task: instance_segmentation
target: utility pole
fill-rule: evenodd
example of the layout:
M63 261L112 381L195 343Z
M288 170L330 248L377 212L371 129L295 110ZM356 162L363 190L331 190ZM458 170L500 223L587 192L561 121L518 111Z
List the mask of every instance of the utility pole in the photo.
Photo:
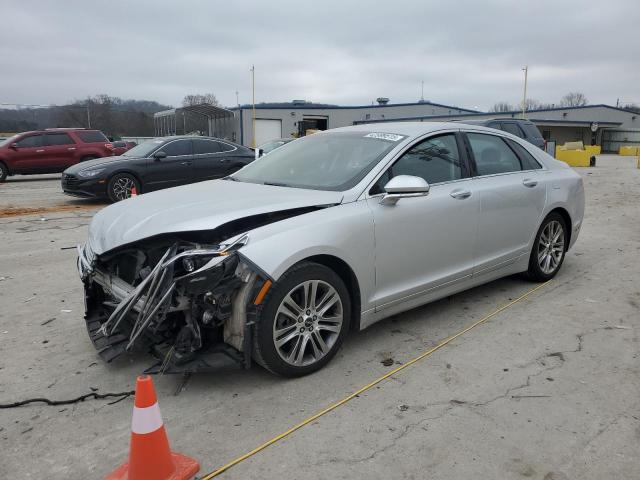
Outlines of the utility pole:
M252 142L252 146L255 150L256 146L256 119L255 96L255 67L253 64L251 68L252 78L252 98L253 112L252 121L253 127L252 129L253 133Z
M424 80L422 80L421 85L421 102L424 102Z
M525 119L526 117L526 106L527 88L528 66L526 66L522 69L524 72L524 89L522 105L522 118Z
M91 124L90 109L90 101L88 97L86 107L87 118L88 128L91 128Z
M237 106L240 107L239 98L239 93L236 89L235 93L236 95Z

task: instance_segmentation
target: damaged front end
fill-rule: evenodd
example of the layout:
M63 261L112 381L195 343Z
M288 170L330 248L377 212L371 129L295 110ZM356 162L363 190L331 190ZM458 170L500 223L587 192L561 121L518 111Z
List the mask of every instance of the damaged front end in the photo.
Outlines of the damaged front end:
M248 235L242 234L216 244L202 243L188 235L158 238L132 244L100 256L94 255L88 244L79 248L78 269L85 287L85 319L90 338L102 358L108 362L127 352L151 352L158 361L146 373L183 373L209 370L215 368L221 354L247 367L251 360L251 334L253 302L257 290L266 280L243 260L238 250L249 241Z

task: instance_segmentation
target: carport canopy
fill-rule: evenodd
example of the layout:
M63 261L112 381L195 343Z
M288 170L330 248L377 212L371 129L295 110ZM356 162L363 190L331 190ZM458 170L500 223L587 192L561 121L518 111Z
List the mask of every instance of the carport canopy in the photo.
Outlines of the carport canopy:
M235 116L233 112L225 108L206 103L204 104L191 105L180 108L184 111L204 116L213 119L231 117Z

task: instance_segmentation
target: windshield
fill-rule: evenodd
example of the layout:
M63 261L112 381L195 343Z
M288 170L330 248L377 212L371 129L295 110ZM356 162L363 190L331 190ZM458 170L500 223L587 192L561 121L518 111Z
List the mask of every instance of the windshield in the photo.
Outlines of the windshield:
M14 135L4 140L1 140L0 142L0 146L3 146L8 145L16 141L19 136L20 135Z
M250 164L231 176L231 179L239 181L320 190L343 191L353 187L388 153L406 137L401 135L382 133L352 132L328 132L308 136L286 144Z
M123 156L134 157L145 157L155 150L167 140L163 138L155 138L157 139L148 140L130 149L123 154Z

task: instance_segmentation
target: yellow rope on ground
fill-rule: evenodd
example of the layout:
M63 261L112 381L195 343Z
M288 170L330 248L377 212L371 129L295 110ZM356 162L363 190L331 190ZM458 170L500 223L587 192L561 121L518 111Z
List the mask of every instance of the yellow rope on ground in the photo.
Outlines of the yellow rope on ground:
M470 325L459 332L449 337L434 347L373 381L335 403L318 412L282 433L265 442L247 453L235 459L212 472L204 476L201 480L209 480L219 475L277 442L326 414L345 404L354 398L408 367L431 355L457 338L483 323L547 285L551 280L534 288L512 301L499 308L486 316Z

